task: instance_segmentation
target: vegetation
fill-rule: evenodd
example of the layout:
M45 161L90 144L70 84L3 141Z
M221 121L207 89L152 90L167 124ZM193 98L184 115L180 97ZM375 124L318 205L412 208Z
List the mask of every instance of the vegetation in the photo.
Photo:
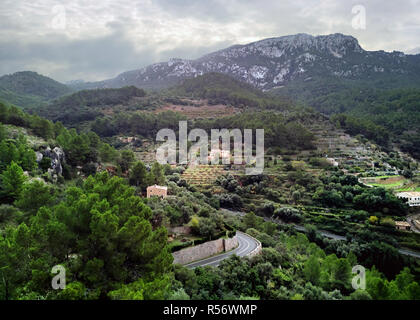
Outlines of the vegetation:
M398 135L403 136L417 129L409 118L396 112L396 108L412 113L415 122L416 91L380 92L371 99L357 100L357 93L344 97L343 104L354 98L358 105L353 109L343 109L328 122L327 118L310 109L291 107L288 101L270 96L226 76L210 74L187 81L162 93L147 93L137 88L87 90L57 99L44 110L55 122L27 113L16 107L0 103L0 272L0 299L264 299L319 300L420 299L420 261L400 253L400 249L420 250L418 234L395 230L395 222L403 220L411 209L393 194L393 187L382 188L381 179L404 179L403 187L416 186L418 162L397 151L386 152ZM187 120L189 129L199 128L208 131L218 128L265 129L265 171L258 175L243 175L245 165L179 166L161 165L141 157L143 152L154 153L156 145L151 142L159 129L168 128L178 131L179 120ZM232 237L238 229L258 239L263 245L262 253L251 258L234 256L224 260L218 268L201 267L191 270L173 263L172 252L219 238ZM368 138L386 147L381 150L371 144L366 166L347 163L333 166L321 144L330 138L322 132L335 125L354 135L363 134L353 143L355 148ZM227 117L189 118L181 112L156 110L166 103L194 107L194 103L203 99L210 105L223 104L240 111ZM367 269L367 290L353 290L351 268L359 263ZM51 289L52 267L58 265L65 267L67 283L65 290ZM147 185L167 185L168 197L144 197ZM376 175L379 183L370 187L360 182L359 178ZM349 151L330 147L327 153L341 153L344 159ZM379 117L377 110L393 115L391 120ZM337 240L326 238L329 232L341 237ZM327 97L321 104L328 107Z
M71 92L71 89L64 85L52 79L38 74L34 72L24 71L0 77L0 100L6 101L13 104L21 106L27 109L32 108L37 108L46 104L48 100L50 100Z

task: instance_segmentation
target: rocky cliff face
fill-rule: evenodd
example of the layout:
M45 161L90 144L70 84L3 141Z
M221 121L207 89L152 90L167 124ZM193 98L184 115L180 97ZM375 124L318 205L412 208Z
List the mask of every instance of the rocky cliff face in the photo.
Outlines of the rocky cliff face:
M290 82L298 79L310 81L312 77L324 76L351 79L363 79L376 78L384 76L402 75L413 76L420 81L420 55L406 55L401 52L388 53L383 51L371 52L363 50L355 37L338 34L322 36L312 36L305 33L296 35L267 39L244 45L238 45L206 55L196 60L172 59L167 62L157 63L138 70L128 71L112 79L94 83L84 84L88 88L99 88L120 87L130 85L146 88L157 88L166 87L177 83L182 79L194 77L210 72L218 72L230 75L237 79L253 85L258 88L266 90L286 85Z
M46 148L41 150L35 153L37 158L36 161L39 162L45 157L47 157L51 159L51 166L48 170L51 174L62 175L62 171L63 171L62 165L65 160L65 156L64 152L61 148L57 147L53 148L53 150L49 147Z

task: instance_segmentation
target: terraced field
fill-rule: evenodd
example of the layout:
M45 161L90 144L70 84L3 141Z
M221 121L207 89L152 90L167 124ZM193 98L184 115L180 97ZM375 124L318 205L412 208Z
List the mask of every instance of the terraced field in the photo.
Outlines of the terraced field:
M208 186L213 184L216 180L218 176L223 175L228 173L228 171L224 170L224 165L197 165L195 166L190 166L186 169L182 175L182 178L186 180L189 184L197 186Z

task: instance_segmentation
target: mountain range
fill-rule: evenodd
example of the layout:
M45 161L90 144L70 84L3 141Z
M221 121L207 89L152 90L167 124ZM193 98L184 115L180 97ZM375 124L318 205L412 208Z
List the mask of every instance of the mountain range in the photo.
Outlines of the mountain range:
M386 81L391 87L395 87L401 81L420 84L420 55L407 55L402 52L366 51L359 44L356 38L341 34L314 36L306 34L298 34L267 39L243 45L235 45L225 49L211 53L194 60L188 60L175 58L168 61L150 65L140 69L125 72L112 79L96 82L72 82L70 86L76 89L105 88L114 88L132 85L142 88L151 89L158 89L168 87L179 83L182 79L196 77L205 73L214 72L226 74L263 90L275 89L284 87L295 82L310 82L320 78L329 78L340 80Z

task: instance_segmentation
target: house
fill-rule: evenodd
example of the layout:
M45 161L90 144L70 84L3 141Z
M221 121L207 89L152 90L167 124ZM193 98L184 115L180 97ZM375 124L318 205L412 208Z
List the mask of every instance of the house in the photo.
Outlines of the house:
M337 167L339 166L339 163L333 158L328 158L327 156L326 161L332 165L332 166Z
M395 223L396 229L406 231L410 231L411 229L411 228L410 224L404 221L396 221Z
M212 149L210 152L210 154L208 157L208 161L212 163L218 156L220 162L220 159L229 159L230 161L231 154L229 150Z
M130 143L136 140L136 137L119 137L118 139L123 143Z
M147 198L149 198L153 196L157 196L162 198L166 198L167 194L167 188L166 186L162 186L155 185L147 187Z
M406 200L409 206L412 207L416 206L420 206L420 192L401 192L396 195L398 198Z

